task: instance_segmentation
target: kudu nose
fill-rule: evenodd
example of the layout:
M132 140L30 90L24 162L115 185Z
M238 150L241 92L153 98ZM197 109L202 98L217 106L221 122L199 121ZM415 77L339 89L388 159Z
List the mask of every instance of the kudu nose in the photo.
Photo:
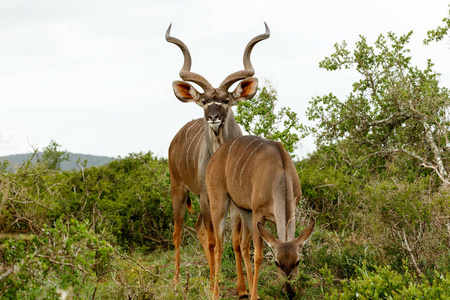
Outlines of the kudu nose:
M214 122L218 120L219 116L220 115L217 114L213 115L209 115L208 117L210 121Z

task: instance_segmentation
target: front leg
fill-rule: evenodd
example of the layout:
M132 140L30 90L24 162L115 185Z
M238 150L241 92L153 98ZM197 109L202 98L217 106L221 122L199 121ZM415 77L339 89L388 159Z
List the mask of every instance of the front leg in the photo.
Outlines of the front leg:
M172 205L173 212L174 216L174 225L173 240L175 248L175 272L174 276L173 281L176 285L179 281L180 273L180 267L181 259L180 254L182 238L182 227L186 210L186 206L188 194L187 190L180 185L175 184L175 180L173 180L171 185Z
M201 214L199 218L202 218L201 224L196 226L197 234L199 238L206 255L208 262L210 270L210 277L211 289L213 289L213 280L215 272L215 267L214 250L216 243L216 239L213 227L209 202L208 194L205 192L200 195Z
M263 219L253 216L252 225L253 236L254 250L254 269L253 284L251 290L251 299L254 300L259 299L257 290L259 274L260 267L262 263L263 257L263 240L259 232L257 227L257 223L259 222L263 223Z

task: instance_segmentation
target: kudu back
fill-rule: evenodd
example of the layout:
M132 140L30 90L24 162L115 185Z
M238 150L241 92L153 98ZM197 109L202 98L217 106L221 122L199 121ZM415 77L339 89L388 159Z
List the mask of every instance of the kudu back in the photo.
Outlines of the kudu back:
M204 114L203 118L197 119L189 122L183 126L173 139L169 148L169 169L171 184L172 205L174 216L174 229L173 238L175 249L175 267L174 282L178 283L180 272L180 251L182 236L182 226L186 209L187 207L192 213L192 205L189 196L189 192L200 196L201 213L196 225L197 233L208 260L211 276L214 271L214 262L213 258L215 239L211 221L209 203L205 180L206 167L213 153L227 140L231 138L242 136L241 130L235 120L231 107L240 101L252 99L257 90L258 79L251 77L255 72L250 60L250 55L255 44L270 37L269 27L265 24L266 32L253 38L246 46L243 59L244 69L227 76L218 88L214 88L203 76L190 71L191 65L191 57L188 49L182 41L170 35L171 24L166 33L166 40L178 46L182 51L184 58L184 63L179 76L185 81L173 81L173 89L176 97L183 102L193 102L203 108ZM199 92L189 82L194 82L202 88L204 92ZM239 82L234 90L230 92L229 89L235 82Z
M254 272L252 277L248 276L252 299L258 299L257 290L259 271L262 261L263 237L273 250L276 262L280 275L290 277L295 271L298 265L300 251L304 243L310 235L315 225L314 221L303 230L299 237L295 238L295 212L296 206L301 196L301 189L298 176L294 165L289 155L280 143L253 136L243 136L226 141L216 152L208 164L206 175L206 180L211 208L211 215L216 238L215 255L215 279L214 293L215 297L219 298L219 276L223 249L223 239L227 214L229 207L237 208L236 212L232 213L232 218L240 218L242 222L240 244L243 252L247 252L250 247L250 239L253 238L254 249ZM278 240L263 225L267 219L274 222L277 228ZM247 273L251 272L250 259L244 255L244 261ZM286 284L287 291L292 294L290 286Z

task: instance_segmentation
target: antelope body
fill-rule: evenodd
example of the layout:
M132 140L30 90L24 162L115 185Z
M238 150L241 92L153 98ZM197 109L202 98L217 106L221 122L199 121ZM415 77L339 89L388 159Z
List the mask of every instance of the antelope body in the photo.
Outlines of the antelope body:
M243 253L245 266L247 274L251 273L250 257L249 252L251 237L254 244L254 271L253 276L248 276L252 299L257 299L257 288L259 271L262 260L263 237L274 251L275 259L280 275L289 277L296 270L299 260L299 253L304 243L310 235L315 225L314 221L295 239L295 208L301 196L301 188L295 167L289 155L280 143L253 136L243 136L228 140L215 152L208 165L206 173L206 179L211 209L211 214L216 240L215 253L215 278L214 294L217 299L219 295L219 281L217 277L220 272L221 260L223 252L223 238L227 214L229 207L236 207L235 211L231 213L233 225L235 219L240 219L242 223L238 237L233 236L233 242L238 239ZM276 224L279 239L275 238L263 225L266 220L270 220ZM292 293L290 286L286 284L287 291ZM239 232L234 231L233 235Z
M258 81L253 76L254 70L250 60L250 55L254 45L260 41L266 39L270 36L269 29L265 23L266 32L253 38L248 44L244 53L244 69L228 76L217 89L212 87L210 83L202 76L190 71L191 59L188 49L184 43L178 39L170 36L171 24L166 33L166 40L177 45L181 50L184 56L184 64L179 76L185 81L173 81L173 89L176 96L181 102L194 102L204 109L204 117L190 122L183 126L173 139L169 148L169 169L171 184L172 205L174 216L174 228L173 239L176 252L174 282L178 283L180 272L180 252L182 233L182 228L186 207L192 212L192 208L189 196L189 191L200 196L201 213L196 225L197 234L207 257L212 280L214 273L214 252L215 238L211 221L209 202L205 179L206 167L213 153L228 139L242 136L241 130L235 120L231 107L240 101L250 99L256 94ZM200 93L190 84L186 80L198 84L204 91ZM228 91L231 85L240 81L233 92ZM245 291L245 284L244 291L238 291L241 297ZM238 281L243 282L243 277Z

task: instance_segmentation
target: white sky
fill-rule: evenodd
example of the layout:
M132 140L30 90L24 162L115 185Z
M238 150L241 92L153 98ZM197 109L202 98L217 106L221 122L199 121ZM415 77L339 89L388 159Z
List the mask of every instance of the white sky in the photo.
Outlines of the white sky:
M33 147L43 149L52 139L71 152L118 157L131 153L151 150L155 155L166 157L169 143L178 130L188 121L202 116L203 110L193 103L180 103L173 94L171 83L176 80L183 61L180 49L164 40L164 33L172 21L172 35L183 40L190 49L193 61L191 70L202 75L216 87L228 74L242 69L242 55L248 41L264 31L263 19L271 28L271 37L255 46L251 60L261 84L265 79L270 79L278 92L280 106L291 107L305 123L305 112L311 98L332 92L342 97L348 94L357 75L355 70L330 72L319 69L318 62L333 53L333 44L346 40L351 49L362 33L372 44L380 33L392 31L399 35L415 30L410 46L414 64L424 68L427 57L435 63L435 70L441 73L442 86L450 87L450 39L427 46L421 45L427 31L442 24L441 20L448 15L448 0L418 1L394 0L361 1L355 0L228 1L136 0L120 1L6 0L0 3L0 156L31 152ZM314 149L312 140L305 140L296 154L302 156Z

